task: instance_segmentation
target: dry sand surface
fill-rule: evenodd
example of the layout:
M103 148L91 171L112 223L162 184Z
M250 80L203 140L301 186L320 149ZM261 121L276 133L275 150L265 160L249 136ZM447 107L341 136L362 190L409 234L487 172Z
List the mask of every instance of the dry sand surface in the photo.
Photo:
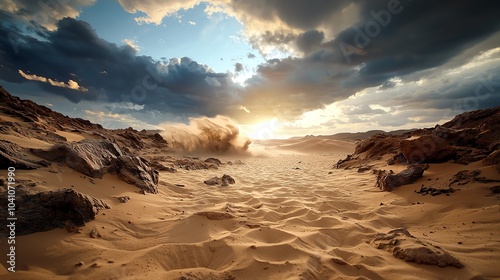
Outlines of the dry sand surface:
M393 192L382 192L375 188L375 176L369 172L359 173L355 170L332 169L333 163L354 150L354 143L321 139L286 140L260 148L260 155L242 158L243 165L223 165L217 170L180 170L176 173L160 172L159 195L139 195L136 187L127 184L112 175L105 175L103 179L91 179L66 167L57 165L32 171L17 171L17 179L29 179L38 183L37 190L72 188L106 201L112 208L101 212L97 218L83 227L81 233L72 233L59 229L17 237L17 273L7 273L4 267L0 265L0 278L5 279L496 279L500 279L500 195L490 195L489 184L475 183L459 186L460 190L447 196L423 196L414 192L422 185L447 186L450 178L459 170L480 169L487 178L499 178L495 170L477 163L468 166L453 164L432 164L422 179L411 185L403 186ZM368 242L373 235L401 227L408 229L415 237L441 247L460 260L466 266L461 269L409 263L395 258L388 252L376 249ZM226 187L204 185L203 180L229 173L237 183ZM102 237L92 238L88 235L95 227ZM130 202L119 203L118 196L130 196ZM6 242L2 239L1 252L6 252ZM6 256L2 253L1 260L5 267ZM223 162L235 159L222 157ZM385 167L396 170L400 167Z

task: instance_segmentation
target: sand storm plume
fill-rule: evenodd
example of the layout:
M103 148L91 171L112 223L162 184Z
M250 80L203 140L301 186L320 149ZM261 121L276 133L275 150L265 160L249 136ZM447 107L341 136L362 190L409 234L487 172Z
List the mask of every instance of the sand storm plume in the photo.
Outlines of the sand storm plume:
M166 124L162 125L165 131L162 134L169 142L173 148L180 151L193 152L226 153L246 153L251 143L249 138L241 134L237 125L234 121L222 116L218 116L214 118L190 118L190 122L188 125L182 124Z

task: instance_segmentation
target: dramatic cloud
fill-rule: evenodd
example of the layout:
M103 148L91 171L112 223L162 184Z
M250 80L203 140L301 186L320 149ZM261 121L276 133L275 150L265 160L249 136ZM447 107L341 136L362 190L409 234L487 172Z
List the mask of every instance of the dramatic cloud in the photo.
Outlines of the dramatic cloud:
M309 53L312 51L316 50L320 45L324 39L325 37L323 32L316 30L311 30L300 34L297 38L296 43L299 49L300 50L305 53Z
M421 125L446 118L439 116L438 110L449 109L460 103L453 113L500 104L498 83L481 81L499 81L498 43L500 39L499 3L492 1L480 3L474 1L380 0L333 1L329 0L218 0L204 1L207 5L205 12L211 16L221 12L234 17L244 25L244 38L269 61L256 67L255 75L244 82L244 88L232 81L243 74L216 73L207 66L187 58L156 61L150 57L138 55L136 42L124 41L125 45L119 46L99 38L89 24L73 19L78 13L78 8L94 1L71 1L73 8L60 6L50 22L29 33L25 27L40 8L28 7L27 1L4 1L0 6L5 12L0 14L0 59L2 63L0 74L3 80L14 84L31 83L26 79L39 81L42 89L75 102L94 102L132 104L141 109L114 109L113 113L127 114L144 121L153 119L158 122L161 117L180 117L185 120L193 116L226 114L240 121L252 122L277 118L289 124L290 128L316 127L320 129L330 129L347 124L391 127ZM180 1L176 0L159 1L118 0L122 7L130 13L138 13L137 23L159 25L164 17L193 7L203 1L197 0ZM487 99L473 98L480 84L490 94ZM236 62L234 72L240 72L246 67ZM75 94L75 88L89 90L84 94ZM70 81L54 87L51 81ZM282 50L281 56L273 57L276 50ZM255 58L255 54L249 53L247 59ZM21 68L26 77L19 75Z
M78 0L50 1L14 0L4 0L0 2L0 10L5 11L18 16L28 22L33 22L37 25L42 26L50 30L55 30L57 21L58 21L66 17L74 18L78 16L82 7L90 6L94 4L96 0Z
M71 89L84 92L85 92L89 90L85 88L78 85L78 83L70 79L67 84L63 82L55 81L57 80L48 79L44 77L35 75L36 74L27 74L22 71L23 70L18 70L19 74L23 77L28 80L38 81L46 83L48 83L53 86Z
M23 73L35 73L40 79L51 77L39 84L45 91L64 96L75 103L84 100L111 102L130 102L144 106L144 110L155 110L159 112L180 113L187 117L201 115L214 116L229 109L238 110L238 105L230 103L239 87L233 83L230 76L224 73L215 73L207 67L188 58L174 59L167 62L160 62L146 56L138 56L133 48L128 45L118 46L99 38L89 24L68 17L58 22L57 30L43 32L43 40L18 33L13 46L7 35L16 31L12 26L0 25L0 45L3 51L0 56L3 66L0 71L3 80L12 83L24 83L29 78L19 75L18 69L22 69ZM71 90L88 90L85 94L75 95ZM4 13L2 22L10 21ZM69 81L68 85L57 81Z

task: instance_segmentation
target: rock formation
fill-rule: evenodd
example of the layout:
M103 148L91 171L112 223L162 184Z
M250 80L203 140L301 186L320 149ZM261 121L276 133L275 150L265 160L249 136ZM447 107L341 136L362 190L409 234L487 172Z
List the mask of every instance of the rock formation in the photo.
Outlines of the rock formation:
M152 193L154 194L158 193L158 172L150 167L149 166L147 161L137 156L120 156L113 161L109 171L117 173L119 178L128 183L136 186L148 193Z
M414 164L416 165L411 165L406 169L397 174L395 174L385 171L377 171L377 179L376 186L384 191L393 191L397 187L404 185L413 183L422 177L425 170L429 168L428 164Z
M0 169L6 169L10 167L13 167L17 169L35 169L44 166L48 166L50 163L43 161L39 161L30 159L25 155L28 151L24 148L14 143L8 141L0 140Z
M214 185L227 186L230 184L235 184L235 180L230 176L226 174L225 174L220 178L218 177L214 177L203 182L206 184L212 186Z
M94 219L100 210L110 208L106 203L101 200L83 194L71 189L65 189L56 191L42 192L35 192L27 190L25 187L16 188L16 234L20 235L24 235L36 232L45 231L70 225L79 226L83 226L87 222ZM7 202L7 192L0 192L0 199ZM0 219L6 221L7 211L0 211ZM1 236L6 236L7 227L1 227L0 232Z
M411 235L406 229L399 228L390 231L386 234L382 233L378 233L372 238L371 243L373 245L378 249L382 249L392 253L394 257L410 262L414 262L420 264L436 265L441 267L452 266L458 268L465 267L461 262L439 247L433 245L420 240Z

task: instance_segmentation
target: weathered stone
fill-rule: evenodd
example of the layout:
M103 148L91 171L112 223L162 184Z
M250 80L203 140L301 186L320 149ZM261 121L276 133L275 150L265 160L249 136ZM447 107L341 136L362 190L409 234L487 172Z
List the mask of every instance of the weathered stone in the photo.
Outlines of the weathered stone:
M44 161L38 161L27 158L25 155L28 151L24 148L14 143L8 141L0 140L0 169L8 169L9 167L13 167L17 169L34 169L49 165L49 163Z
M400 141L399 146L400 151L408 161L408 162L412 164L416 163L441 162L448 160L454 157L457 151L451 146L443 139L433 135L423 135L415 139L408 140L404 140Z
M382 249L392 253L394 257L410 262L414 262L420 264L436 265L441 267L452 266L458 268L464 267L464 265L458 260L442 249L429 243L420 240L411 235L406 229L399 228L389 231L387 234L379 233L374 236L371 241L372 245L378 249Z
M67 189L45 192L36 192L23 188L16 188L16 234L21 235L50 230L56 228L67 227L68 225L83 226L87 222L94 219L100 210L110 208L106 203L101 200L94 198L71 189ZM0 211L0 218L6 222L6 218L7 211ZM7 227L1 227L0 233L3 237L7 235ZM7 202L7 192L1 192L0 199Z
M230 184L235 184L235 179L230 176L226 174L225 174L221 177L223 178L215 177L214 177L203 182L206 184L209 185L216 185L227 186Z
M413 183L422 177L423 173L429 167L428 164L414 164L416 165L411 165L406 169L397 174L392 174L386 171L382 171L378 172L377 181L376 186L384 191L391 191L400 186Z
M222 163L219 159L213 158L208 158L204 161L207 163L209 163L214 164L218 166L222 164Z
M152 193L154 194L158 193L158 171L151 168L146 160L141 158L137 156L120 156L113 162L110 168L111 171L116 172L121 179L128 183L136 186L148 193Z
M117 145L106 140L86 139L76 143L67 143L57 144L48 150L32 149L33 153L47 160L66 163L65 164L69 167L88 176L95 178L102 178L103 175L107 173L107 167L118 157L123 155L122 151Z

